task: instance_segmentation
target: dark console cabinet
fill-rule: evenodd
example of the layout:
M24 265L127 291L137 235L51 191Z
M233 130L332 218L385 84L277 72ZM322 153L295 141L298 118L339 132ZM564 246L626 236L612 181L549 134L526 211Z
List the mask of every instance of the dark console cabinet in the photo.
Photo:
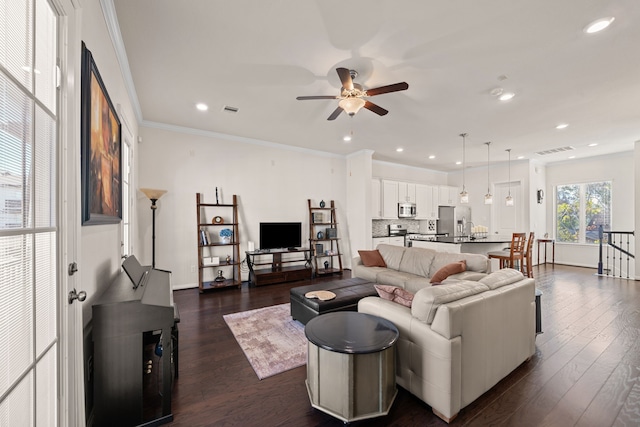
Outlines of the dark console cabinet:
M248 267L250 271L249 282L255 286L302 280L311 279L312 273L310 266L309 253L309 249L296 249L294 250L246 251Z
M148 426L164 424L172 421L171 403L172 371L177 372L177 366L171 366L177 359L177 346L172 337L177 337L177 311L173 303L170 273L160 270L148 269L141 284L135 290L127 276L122 272L92 307L93 319L94 361L94 426ZM155 351L155 342L162 346L162 350ZM153 379L152 387L147 379Z

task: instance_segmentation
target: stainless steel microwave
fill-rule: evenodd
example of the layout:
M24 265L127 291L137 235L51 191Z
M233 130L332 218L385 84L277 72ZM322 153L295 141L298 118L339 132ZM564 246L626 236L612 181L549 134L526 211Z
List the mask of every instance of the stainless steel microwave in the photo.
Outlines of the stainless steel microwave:
M400 202L402 203L398 203L398 217L401 218L412 218L416 216L416 205L415 203L405 202Z

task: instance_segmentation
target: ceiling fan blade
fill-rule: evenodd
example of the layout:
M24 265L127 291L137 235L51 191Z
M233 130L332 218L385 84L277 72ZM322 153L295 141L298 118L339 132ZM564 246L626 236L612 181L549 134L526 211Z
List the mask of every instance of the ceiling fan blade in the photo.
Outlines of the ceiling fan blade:
M337 99L340 97L336 96L299 96L295 99L300 100L307 100L326 99Z
M342 108L338 106L334 112L326 119L329 120L334 120L340 115L343 110Z
M338 74L341 81L342 85L343 88L350 91L354 89L353 81L350 74L349 70L346 68L337 68L336 70Z
M389 111L379 106L368 101L365 101L365 103L364 108L365 108L381 116L385 116L388 112Z
M399 83L380 87L366 90L366 96L373 96L386 93L400 91L408 89L408 85L406 82Z

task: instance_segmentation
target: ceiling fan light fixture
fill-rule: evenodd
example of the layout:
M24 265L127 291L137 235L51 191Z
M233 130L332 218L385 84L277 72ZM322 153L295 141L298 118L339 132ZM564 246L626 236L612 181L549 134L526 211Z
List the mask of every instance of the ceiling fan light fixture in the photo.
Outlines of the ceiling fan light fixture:
M347 98L340 100L338 104L345 112L351 116L355 115L365 104L365 100L361 98L357 98L351 97L352 98Z

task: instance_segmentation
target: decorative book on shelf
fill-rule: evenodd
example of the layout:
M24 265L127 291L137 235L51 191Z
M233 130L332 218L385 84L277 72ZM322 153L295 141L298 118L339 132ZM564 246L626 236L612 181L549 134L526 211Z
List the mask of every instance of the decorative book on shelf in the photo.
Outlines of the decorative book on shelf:
M312 201L308 198L309 220L309 238L312 264L315 276L321 276L335 274L342 274L343 270L342 259L342 254L340 251L340 237L338 232L337 209L333 200L331 200L328 206L323 202L316 206L312 205Z
M231 204L218 203L219 198L217 193L215 203L205 202L203 194L197 193L196 197L198 250L198 282L200 293L212 289L234 286L241 287L241 271L240 244L237 196L233 195Z

